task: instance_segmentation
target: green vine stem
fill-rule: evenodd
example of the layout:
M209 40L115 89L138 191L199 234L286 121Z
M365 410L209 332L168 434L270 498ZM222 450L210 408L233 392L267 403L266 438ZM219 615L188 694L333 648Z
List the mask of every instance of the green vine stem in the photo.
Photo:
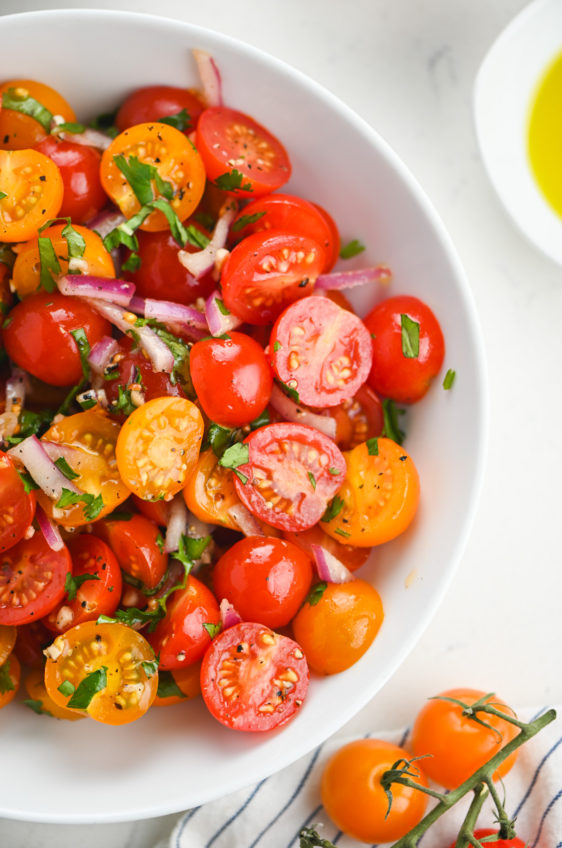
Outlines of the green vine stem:
M489 794L488 785L481 783L474 788L474 797L464 820L462 824L455 844L455 848L469 848L470 845L474 848L484 848L479 840L474 837L473 833L482 807Z
M488 776L486 783L498 812L499 837L503 839L510 839L516 836L514 824L507 816L503 805L499 798L496 788L492 779Z

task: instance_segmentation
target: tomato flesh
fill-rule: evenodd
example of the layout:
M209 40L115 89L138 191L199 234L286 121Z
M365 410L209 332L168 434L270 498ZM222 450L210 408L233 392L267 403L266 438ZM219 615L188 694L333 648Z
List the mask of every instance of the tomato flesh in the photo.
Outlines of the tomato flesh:
M22 150L33 147L47 136L47 132L41 123L32 117L13 109L4 108L0 112L0 148L11 150ZM0 97L6 92L13 90L22 100L29 96L36 100L54 115L60 115L67 122L76 122L76 116L70 105L60 93L48 85L34 80L20 79L14 79L3 82L0 86Z
M63 198L63 181L59 169L53 161L42 153L28 149L11 151L0 150L0 189L4 195L0 200L0 241L13 243L27 240L35 236L38 229L59 213ZM5 114L1 111L0 118Z
M10 457L0 451L0 554L20 541L31 524L35 513L35 492L31 491L26 494L24 485Z

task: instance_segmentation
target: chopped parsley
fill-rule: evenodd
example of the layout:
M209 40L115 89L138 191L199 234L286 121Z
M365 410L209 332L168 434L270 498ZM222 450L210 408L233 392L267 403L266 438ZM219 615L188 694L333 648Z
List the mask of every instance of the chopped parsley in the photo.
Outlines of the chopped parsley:
M145 206L154 200L153 181L156 185L157 189L162 196L169 200L173 198L173 188L171 183L163 180L156 166L142 161L138 157L130 155L128 159L122 154L117 154L112 157L115 164L129 184L140 205Z
M129 257L120 265L123 270L131 271L133 272L139 269L141 265L141 258L137 252L131 251Z
M314 490L316 489L316 479L313 473L309 471L308 474L308 478Z
M101 666L101 667L87 675L77 686L72 696L66 705L68 708L86 710L90 704L94 696L107 687L107 666Z
M452 369L448 369L448 370L443 381L443 389L447 390L451 389L455 381L456 375L456 371Z
M300 397L298 391L294 388L289 386L281 381L276 380L277 383L287 396L297 403L300 403Z
M191 567L196 560L200 559L204 551L211 540L211 536L199 537L194 538L182 533L179 543L178 550L170 555L180 561L186 567Z
M325 512L321 519L324 522L329 522L335 518L341 511L344 505L343 499L337 495L336 494L332 500L329 503Z
M193 245L203 249L210 243L210 239L196 227L190 224L185 227L188 242Z
M164 670L159 672L157 695L158 697L163 699L171 697L177 697L186 698L185 694L180 690L175 680L171 671Z
M417 358L419 354L419 333L420 327L419 323L410 318L406 313L401 313L401 330L402 352L405 358Z
M0 191L0 200L6 198L8 196L6 192Z
M118 397L110 404L110 412L115 413L122 413L128 416L138 407L132 402L131 395L131 391L128 387L124 389L122 385L117 385L118 393Z
M233 442L235 438L235 431L221 426L212 421L208 428L204 443L201 450L205 450L211 447L216 456L220 459L226 450Z
M378 437L374 437L367 440L366 444L369 456L378 456L379 454Z
M397 407L392 399L383 399L382 403L384 419L384 427L381 435L389 438L401 445L406 435L399 425L398 416L405 414L405 410Z
M222 626L220 622L216 623L210 623L205 622L202 625L212 640L216 636L221 632Z
M86 129L86 125L76 122L63 122L52 129L52 134L57 134L61 132L67 132L73 134L80 134L84 133Z
M219 461L219 465L223 467L232 469L236 474L244 485L248 482L248 477L238 470L238 466L247 464L249 460L249 445L241 443L235 443L226 449Z
M256 418L250 422L249 426L252 431L260 428L269 424L271 419L267 408Z
M266 214L266 210L252 214L248 215L243 215L232 224L231 231L233 232L237 232L241 230L247 226L256 222L262 218Z
M72 480L78 478L80 475L73 471L73 470L69 465L65 458L61 456L54 461L54 463L59 469L67 479Z
M215 297L214 299L217 306L219 310L223 316L227 316L231 314L229 309L225 306L224 302L221 298Z
M15 684L10 674L10 659L8 658L0 667L0 694L4 694L9 691L13 691L15 688Z
M344 246L341 247L339 255L341 259L348 259L353 257L361 253L365 250L365 246L357 239L353 239Z
M283 348L282 347L281 343L277 340L274 343L273 348L274 352L276 352Z
M158 118L158 122L167 124L182 132L184 132L191 124L191 117L186 108L182 108L179 112L166 116Z
M334 476L339 475L341 474L340 470L335 467L330 467L328 470L330 474Z
M17 472L23 484L25 493L28 493L39 488L31 476L27 471L20 471L18 468Z
M69 601L75 600L78 589L84 582L92 580L98 580L100 579L98 575L87 573L80 575L73 576L71 573L67 573L65 580L64 589L67 595Z
M326 581L320 581L313 586L308 595L305 602L312 606L317 605L326 590L328 585Z
M165 543L164 538L160 532L158 532L157 536L155 541L160 553L160 554L164 554L164 545Z
M235 191L252 192L253 190L250 182L243 183L244 176L241 172L234 168L234 169L219 176L214 181L214 185L221 190L226 191Z
M153 660L149 661L142 661L141 665L146 675L149 679L153 676L158 672L158 666L159 662L157 657Z
M104 506L104 504L101 493L95 496L89 493L75 493L70 490L63 487L61 496L55 506L56 508L63 509L69 506L83 502L85 505L83 511L84 517L89 521L93 521L98 517Z

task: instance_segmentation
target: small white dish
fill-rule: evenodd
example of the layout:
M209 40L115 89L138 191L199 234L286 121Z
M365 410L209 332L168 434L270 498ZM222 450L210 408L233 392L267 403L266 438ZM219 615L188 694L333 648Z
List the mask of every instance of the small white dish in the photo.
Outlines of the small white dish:
M562 3L558 0L535 0L508 25L490 48L477 74L474 91L474 111L476 131L483 161L491 181L501 201L514 221L531 242L557 263L562 265L562 219L550 206L540 190L532 173L527 147L528 125L530 109L540 81L548 67L562 50Z

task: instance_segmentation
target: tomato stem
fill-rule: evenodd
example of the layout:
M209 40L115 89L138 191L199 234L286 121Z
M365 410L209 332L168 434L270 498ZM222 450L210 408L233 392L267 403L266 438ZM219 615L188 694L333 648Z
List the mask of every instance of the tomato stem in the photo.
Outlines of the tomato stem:
M469 848L470 845L474 848L483 848L479 840L474 837L474 828L483 805L489 794L489 786L485 783L479 783L474 788L474 797L464 820L462 824L455 844L455 848Z
M485 781L497 810L498 816L499 834L499 838L506 839L514 838L516 835L513 821L508 818L503 805L500 799L492 779L488 777Z

